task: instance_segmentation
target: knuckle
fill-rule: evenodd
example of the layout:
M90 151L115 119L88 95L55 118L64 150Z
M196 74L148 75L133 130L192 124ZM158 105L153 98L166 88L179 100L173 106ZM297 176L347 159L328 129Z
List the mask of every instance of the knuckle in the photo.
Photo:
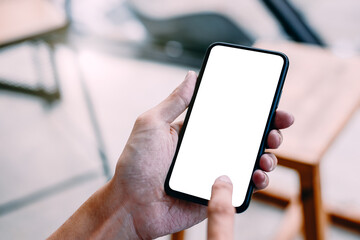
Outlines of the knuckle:
M189 100L188 100L185 98L183 92L182 94L178 88L170 95L170 97L171 99L176 100L185 108L186 107L189 105Z
M135 120L135 125L142 126L147 126L155 124L157 122L156 118L147 112L144 113L137 117L136 122Z

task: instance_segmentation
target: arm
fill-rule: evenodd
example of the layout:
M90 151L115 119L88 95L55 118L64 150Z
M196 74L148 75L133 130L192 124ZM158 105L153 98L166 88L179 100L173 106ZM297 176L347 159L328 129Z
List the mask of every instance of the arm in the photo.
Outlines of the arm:
M116 189L112 180L111 180L97 191L53 234L48 239L137 239L138 237L135 230L131 215L126 210L129 203L125 197L119 198L117 192L122 192L122 189Z

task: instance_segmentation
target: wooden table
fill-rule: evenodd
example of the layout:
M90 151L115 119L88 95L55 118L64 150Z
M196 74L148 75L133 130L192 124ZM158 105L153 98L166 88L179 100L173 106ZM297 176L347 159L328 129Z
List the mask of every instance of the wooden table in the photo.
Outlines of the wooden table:
M279 107L293 113L295 117L295 123L290 129L283 131L284 141L280 149L274 151L279 160L279 164L297 171L300 179L300 188L299 199L293 199L292 202L298 203L300 207L290 207L288 218L295 221L287 221L283 234L279 233L278 238L287 239L295 234L288 229L298 230L302 226L289 226L295 223L303 224L305 239L325 239L326 220L328 216L333 220L360 228L360 219L355 216L344 215L331 209L324 210L324 204L322 199L319 167L324 154L346 124L359 105L360 99L360 57L342 58L329 51L316 47L290 43L271 43L259 42L254 46L284 52L290 58L290 67L283 91L283 95ZM278 193L270 189L259 195L273 201L291 201L292 196L286 196L286 193ZM294 220L295 209L302 211L303 221Z
M68 24L65 14L51 3L43 0L18 0L14 1L0 1L0 46L1 46L31 38L63 28Z

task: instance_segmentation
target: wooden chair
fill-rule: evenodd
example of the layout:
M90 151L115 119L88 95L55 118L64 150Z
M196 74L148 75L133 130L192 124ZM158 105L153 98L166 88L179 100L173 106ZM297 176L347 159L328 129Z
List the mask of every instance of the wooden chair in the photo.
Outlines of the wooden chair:
M355 230L360 230L360 216L356 216L345 209L340 212L332 208L326 209L321 194L320 171L321 160L333 141L338 135L359 106L360 100L360 61L360 57L346 58L338 57L328 50L313 46L309 46L291 43L273 43L258 42L254 46L285 52L290 58L290 67L279 108L288 110L294 114L296 120L294 126L284 132L284 142L280 149L274 151L279 160L279 164L297 171L300 179L300 190L298 198L294 197L275 189L270 189L258 193L258 197L274 202L290 202L283 226L275 239L290 239L297 234L297 231L303 227L305 239L325 239L327 218Z

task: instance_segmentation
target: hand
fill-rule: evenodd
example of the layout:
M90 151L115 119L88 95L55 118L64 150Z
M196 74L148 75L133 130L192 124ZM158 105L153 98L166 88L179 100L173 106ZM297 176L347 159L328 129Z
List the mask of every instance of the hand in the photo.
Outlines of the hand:
M165 194L163 187L166 175L170 165L176 148L179 131L183 122L172 123L187 107L192 97L196 80L196 74L193 72L189 72L184 82L166 99L157 106L142 115L137 119L130 137L122 154L118 162L115 175L113 179L114 184L120 185L125 190L120 194L125 194L129 197L132 204L131 213L136 225L137 233L143 238L153 238L185 229L203 220L206 216L206 207L173 198ZM260 166L262 170L257 170L252 177L256 187L259 189L265 188L269 181L265 171L271 171L276 167L277 161L276 157L270 153L265 153L260 160ZM275 128L285 128L291 125L293 121L293 117L287 113L278 111L275 118ZM282 138L279 130L275 129L270 132L267 143L269 148L276 148L281 144Z
M164 193L164 182L175 151L178 139L178 135L183 123L173 121L187 108L193 94L197 75L193 72L189 72L184 81L163 101L157 106L141 115L136 121L127 143L118 161L114 177L102 188L90 197L65 224L56 231L51 237L68 239L69 237L78 239L95 238L114 238L131 239L135 238L148 239L157 237L182 230L192 226L206 218L206 207L196 204L173 198ZM253 182L258 189L266 188L269 181L265 172L271 171L276 167L277 161L273 154L265 153L260 159L260 169L255 171L253 178ZM270 132L267 142L268 148L277 148L281 143L282 137L278 129L289 127L293 121L293 117L285 112L277 111L274 123L275 129Z
M235 209L232 204L232 198L233 186L231 180L226 176L222 176L217 179L213 185L212 190L211 198L208 205L208 227L207 232L208 240L222 240L220 239L228 240L233 239L234 231L234 219Z

